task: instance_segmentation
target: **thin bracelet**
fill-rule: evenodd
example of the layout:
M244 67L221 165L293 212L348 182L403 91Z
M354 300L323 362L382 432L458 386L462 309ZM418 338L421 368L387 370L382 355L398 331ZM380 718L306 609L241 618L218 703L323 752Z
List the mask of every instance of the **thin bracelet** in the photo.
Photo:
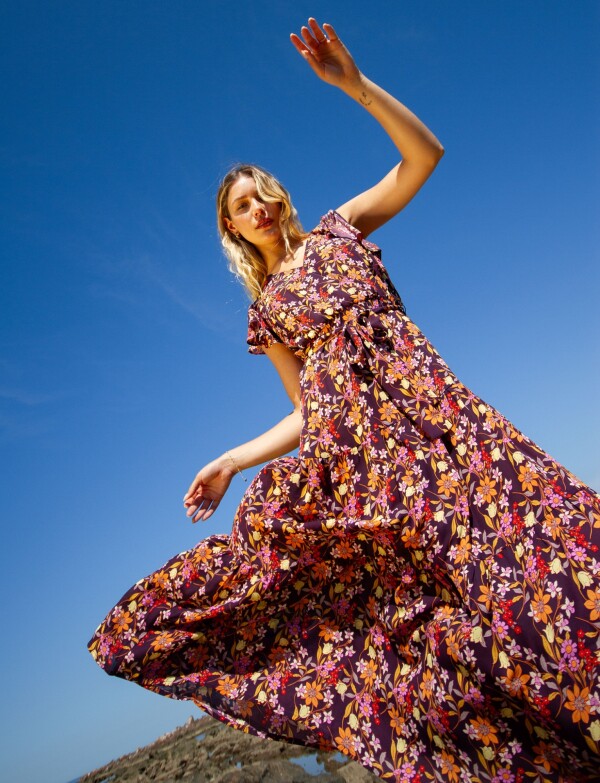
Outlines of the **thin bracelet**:
M228 450L225 452L229 457L237 471L242 477L247 484L247 480L246 478L240 469L235 460Z

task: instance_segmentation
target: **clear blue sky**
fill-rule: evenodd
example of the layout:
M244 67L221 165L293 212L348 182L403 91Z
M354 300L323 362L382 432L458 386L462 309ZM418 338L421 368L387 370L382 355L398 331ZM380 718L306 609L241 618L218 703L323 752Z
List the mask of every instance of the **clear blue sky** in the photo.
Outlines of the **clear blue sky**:
M365 111L314 77L287 38L311 15L334 24L364 72L398 97L432 129L447 151L435 173L410 205L373 237L414 321L423 329L461 379L585 481L600 486L598 391L599 106L599 5L596 1L460 2L421 0L359 3L353 0L236 3L141 0L3 3L0 156L2 175L2 332L0 344L0 434L2 469L2 721L1 778L18 783L63 783L172 729L197 710L108 677L91 660L85 644L104 614L131 584L206 535L228 531L245 486L238 476L216 514L205 525L191 526L180 501L196 470L224 450L259 434L289 412L289 402L268 359L246 353L246 295L227 270L218 245L213 204L218 181L231 163L248 159L275 171L291 191L306 227L381 176L398 160L392 143Z

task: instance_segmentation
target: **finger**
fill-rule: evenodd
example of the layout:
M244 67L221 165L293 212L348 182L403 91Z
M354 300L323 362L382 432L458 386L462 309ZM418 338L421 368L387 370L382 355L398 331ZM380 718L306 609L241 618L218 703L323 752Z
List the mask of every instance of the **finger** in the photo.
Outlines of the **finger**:
M198 507L203 510L209 507L210 507L211 503L215 503L215 498L208 497L204 497L198 502Z
M313 69L317 69L318 63L313 53L295 34L291 34L290 38L299 53L306 59Z
M326 38L325 33L321 29L315 19L311 17L308 21L311 31L315 39L320 43L325 42Z
M330 41L340 40L339 39L332 25L327 23L323 23L323 29L327 35Z
M203 504L201 508L198 511L193 521L195 522L199 521L203 521L210 517L218 504L218 502L214 501L210 501L207 503Z
M301 29L302 38L311 52L317 50L319 45L318 40L313 37L310 30L304 25Z
M290 33L290 39L292 43L295 47L301 54L305 54L310 52L309 51L304 43L295 33Z
M195 490L191 490L184 498L183 502L184 506L188 506L192 503L196 503L203 495L203 488L199 487Z
M195 493L196 489L200 483L199 473L197 474L184 496L184 501Z

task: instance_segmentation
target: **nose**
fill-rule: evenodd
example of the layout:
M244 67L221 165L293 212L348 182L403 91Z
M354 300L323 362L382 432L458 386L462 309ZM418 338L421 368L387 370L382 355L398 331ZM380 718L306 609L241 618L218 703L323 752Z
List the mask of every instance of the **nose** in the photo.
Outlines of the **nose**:
M256 216L263 214L266 214L266 210L263 202L255 199L253 207L253 211Z

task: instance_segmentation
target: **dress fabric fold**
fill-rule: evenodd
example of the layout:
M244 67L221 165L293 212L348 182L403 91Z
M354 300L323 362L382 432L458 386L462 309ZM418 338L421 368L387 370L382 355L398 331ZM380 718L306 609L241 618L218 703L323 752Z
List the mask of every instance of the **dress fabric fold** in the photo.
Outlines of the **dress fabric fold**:
M309 235L303 266L268 278L260 295L248 308L248 351L256 354L281 341L301 359L302 427L298 455L276 458L259 469L235 513L231 534L210 536L135 584L111 610L88 644L91 654L104 670L171 698L192 700L205 712L244 732L344 753L386 781L506 783L600 780L600 690L598 685L600 600L600 497L460 382L408 315L381 259L380 249L332 210Z

